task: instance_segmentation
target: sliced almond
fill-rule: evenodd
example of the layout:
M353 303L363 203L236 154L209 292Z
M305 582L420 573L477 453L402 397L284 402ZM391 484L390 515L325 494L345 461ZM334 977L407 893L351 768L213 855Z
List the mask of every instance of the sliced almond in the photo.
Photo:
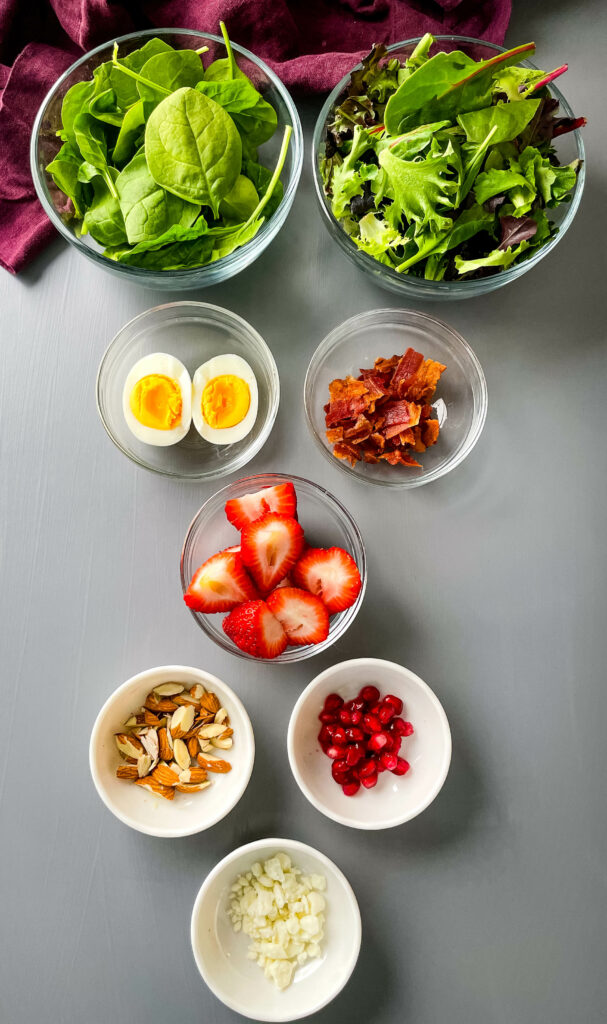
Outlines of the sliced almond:
M175 760L181 769L184 770L190 766L191 760L186 744L182 739L176 738L174 741L174 747L173 751Z
M224 723L228 719L228 715L227 710L223 707L221 707L214 716L214 720L216 724Z
M157 713L163 712L164 713L176 711L177 705L169 698L158 697L152 690L147 696L143 706L151 711Z
M191 729L195 718L195 710L191 705L179 707L173 714L170 727L170 731L173 739L183 738Z
M175 682L167 682L153 688L153 693L160 697L172 697L182 693L185 688L183 684Z
M175 788L165 786L160 783L151 776L146 776L148 777L135 779L135 784L145 788L155 795L161 796L168 800L174 800Z
M199 746L198 739L194 736L186 740L186 745L191 758L194 759L196 758L199 751Z
M116 770L116 777L120 779L132 780L133 781L137 779L139 775L136 765L126 764L119 764Z
M219 736L226 730L223 724L209 723L211 724L204 725L199 729L198 734L200 738L209 739Z
M132 715L124 724L124 728L127 729L143 726L145 723L145 717L143 712Z
M210 740L199 738L198 740L201 751L204 753L212 750L212 744Z
M233 745L233 741L231 737L226 738L215 738L212 742L214 747L220 749L231 749Z
M147 727L160 728L166 720L164 713L156 714L145 707L144 712L144 722Z
M191 767L180 772L179 781L181 783L193 783L197 784L206 780L207 776L207 772L201 767Z
M174 702L179 706L193 706L198 708L200 703L198 699L189 691L184 691L173 698Z
M165 763L159 763L154 769L152 773L152 777L161 784L165 786L174 786L178 784L180 780L180 771L178 767L174 768L172 766Z
M189 694L198 702L200 702L202 698L207 692L204 686L200 683L195 683L190 689Z
M226 728L219 738L222 739L226 739L232 736L233 734L233 729L231 728Z
M211 785L211 781L208 780L198 784L184 784L181 783L174 787L174 790L183 793L189 793L198 792L205 789Z
M153 758L147 753L140 756L137 762L137 769L139 777L142 778L149 774L153 764Z
M123 733L117 733L115 736L116 745L120 753L126 758L132 758L136 760L145 752L142 742L136 737Z
M216 714L221 708L221 704L216 694L207 691L200 699L200 704L203 709L212 714Z
M159 740L157 731L153 729L149 729L145 734L141 736L141 740L146 751L148 753L152 760L158 760L159 756Z
M227 773L232 770L232 765L228 761L202 754L197 755L197 762L199 766L209 772L218 773Z
M172 747L169 743L167 733L167 729L165 727L158 729L159 752L159 756L164 762L172 759Z

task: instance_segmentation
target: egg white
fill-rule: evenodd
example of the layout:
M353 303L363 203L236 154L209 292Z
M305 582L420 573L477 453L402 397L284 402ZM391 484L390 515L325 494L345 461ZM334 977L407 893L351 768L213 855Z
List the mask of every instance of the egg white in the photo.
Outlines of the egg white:
M252 429L257 418L258 402L258 390L255 376L249 364L240 356L233 354L215 356L201 365L194 374L192 389L192 418L196 429L205 440L218 445L234 443L244 438ZM202 397L206 384L214 377L230 374L245 380L249 388L250 398L249 408L244 418L235 426L224 428L213 428L204 419L202 411Z
M157 352L146 356L134 364L127 376L123 391L123 412L127 425L135 437L144 443L156 446L168 446L176 444L186 436L191 426L192 414L191 410L192 386L190 375L181 361L169 354ZM138 381L151 374L159 374L176 380L180 389L182 405L181 423L170 430L161 430L145 426L138 421L131 411L129 402L131 393Z

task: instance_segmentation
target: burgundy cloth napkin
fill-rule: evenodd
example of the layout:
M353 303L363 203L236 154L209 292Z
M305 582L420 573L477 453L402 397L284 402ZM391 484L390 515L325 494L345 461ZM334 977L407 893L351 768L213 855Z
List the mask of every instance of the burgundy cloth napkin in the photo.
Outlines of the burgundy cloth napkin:
M226 22L231 38L266 60L288 87L299 93L328 91L376 42L395 42L426 33L465 35L502 43L510 16L511 0L147 0L138 4L132 0L0 0L0 264L16 274L49 242L54 232L36 197L29 169L29 147L31 130L38 107L57 77L83 52L118 35L149 27L183 27L217 33L220 18Z

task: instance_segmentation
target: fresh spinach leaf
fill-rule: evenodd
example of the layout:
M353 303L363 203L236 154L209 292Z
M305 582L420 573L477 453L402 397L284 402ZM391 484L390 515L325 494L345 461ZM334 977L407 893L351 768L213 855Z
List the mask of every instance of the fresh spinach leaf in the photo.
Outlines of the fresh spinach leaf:
M466 133L466 137L469 142L480 143L484 140L491 129L496 126L496 131L492 138L493 145L515 139L523 131L533 118L540 104L540 99L522 99L514 103L508 103L498 102L496 105L458 115L457 120Z
M82 186L78 174L82 161L80 153L71 142L65 142L54 159L46 168L47 172L51 174L56 185L72 202L75 216L81 219L83 211Z
M144 107L143 101L139 99L126 111L112 154L114 164L121 165L131 158L143 137L143 128L145 124Z
M140 73L141 80L137 82L137 89L140 97L145 101L149 101L154 104L159 102L161 98L158 87L162 87L165 94L172 93L178 89L185 87L193 88L203 78L204 70L199 54L192 50L171 51L154 54L143 66Z
M161 235L172 225L191 226L200 212L200 206L185 201L160 187L151 176L146 163L145 153L141 152L134 157L116 178L116 188L124 221L128 242L133 245L146 239L154 239Z
M111 195L117 199L113 178L109 171L107 156L108 147L106 134L102 125L90 113L80 113L75 118L73 127L75 139L83 159L98 168L105 181Z
M74 129L74 122L77 116L87 110L88 104L94 93L95 85L93 81L78 82L69 89L62 102L61 115L62 127L57 134L65 141L69 141L72 145L77 146Z
M252 181L244 175L239 175L232 189L221 201L219 207L219 214L226 219L240 224L248 218L256 208L259 201L259 196Z
M94 197L85 214L82 226L83 233L88 233L100 244L105 246L119 245L127 240L124 222L118 201L110 189L104 177L98 175L91 180Z
M272 180L272 173L269 169L255 161L247 160L243 160L243 172L252 182L258 195L264 195L266 192ZM284 192L284 189L281 181L277 179L271 195L265 207L265 215L266 219L272 216L282 200Z

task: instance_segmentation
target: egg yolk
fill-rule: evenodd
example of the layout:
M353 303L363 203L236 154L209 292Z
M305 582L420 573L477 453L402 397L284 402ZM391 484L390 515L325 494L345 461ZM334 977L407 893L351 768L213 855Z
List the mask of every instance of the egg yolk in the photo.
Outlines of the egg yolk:
M161 374L149 374L139 380L131 392L129 402L131 411L138 422L144 426L158 430L171 430L180 423L182 412L182 399L180 386L177 380Z
M201 401L203 418L211 428L223 429L235 426L243 420L247 413L250 405L250 392L248 384L240 377L230 374L226 374L210 379L204 387Z

